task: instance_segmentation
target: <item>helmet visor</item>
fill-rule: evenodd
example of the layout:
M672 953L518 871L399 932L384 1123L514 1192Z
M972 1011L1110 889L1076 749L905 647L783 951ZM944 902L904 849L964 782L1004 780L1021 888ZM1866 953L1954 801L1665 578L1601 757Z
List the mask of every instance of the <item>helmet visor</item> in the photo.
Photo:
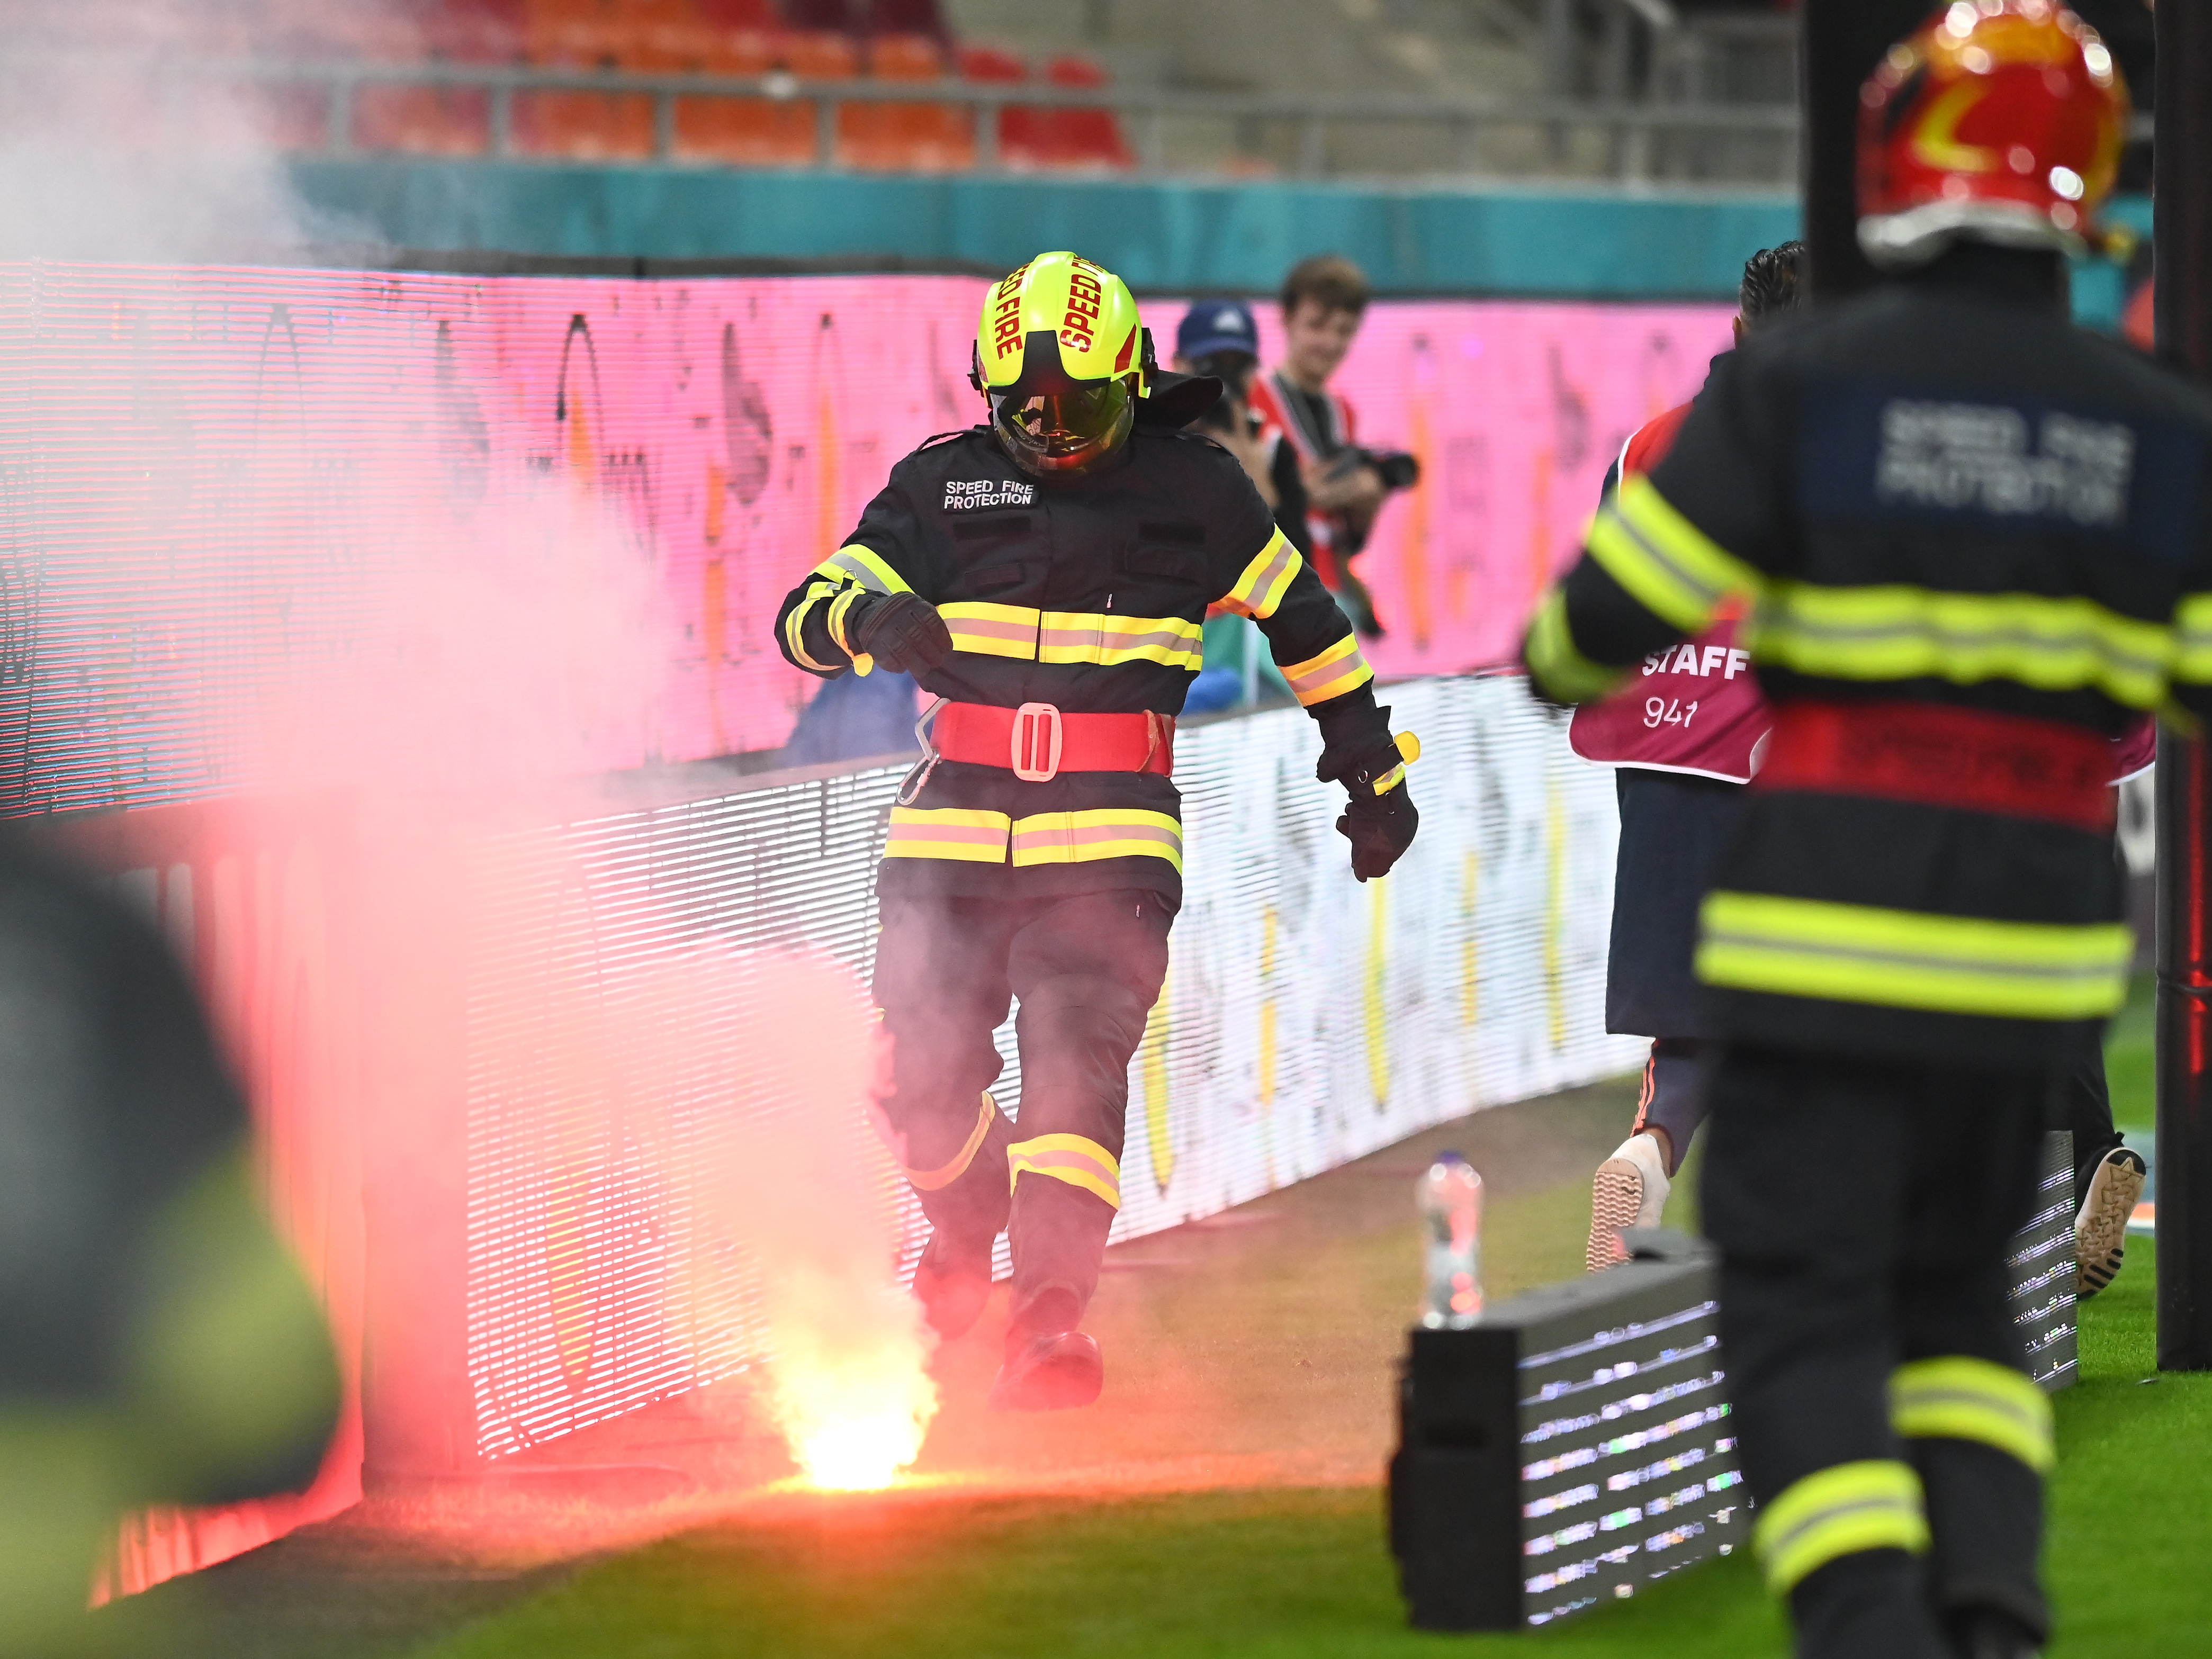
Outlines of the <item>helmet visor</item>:
M1126 378L1076 384L1066 391L1026 395L1017 388L992 393L994 420L1006 440L1050 471L1074 467L1101 456L1115 444L1132 414L1130 390Z

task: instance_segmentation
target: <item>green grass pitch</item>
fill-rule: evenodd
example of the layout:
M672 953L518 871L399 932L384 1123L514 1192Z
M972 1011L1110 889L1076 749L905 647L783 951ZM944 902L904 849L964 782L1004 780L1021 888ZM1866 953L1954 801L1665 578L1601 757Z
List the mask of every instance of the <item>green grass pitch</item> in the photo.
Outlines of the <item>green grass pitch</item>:
M460 1595L372 1640L370 1609L416 1593L395 1582L315 1623L294 1609L290 1645L273 1636L268 1610L303 1594L276 1571L206 1652L427 1659L1363 1659L1366 1656L1535 1653L1577 1659L1778 1659L1789 1650L1784 1626L1744 1553L1705 1565L1638 1595L1537 1633L1451 1638L1408 1631L1384 1545L1380 1486L1370 1480L1239 1486L1233 1475L1202 1490L975 1496L943 1488L855 1498L796 1498L595 1559L537 1570L474 1603ZM2056 1659L2129 1659L2212 1651L2212 1376L2160 1375L2154 1369L2154 1252L2139 1240L2116 1286L2082 1310L2081 1380L2057 1402L2062 1460L2052 1484L2046 1570L2061 1626ZM1145 1346L1182 1356L1212 1337L1230 1381L1200 1379L1207 1406L1191 1443L1320 1434L1325 1426L1269 1392L1270 1365L1316 1367L1343 1401L1364 1399L1413 1282L1412 1218L1400 1198L1406 1168L1433 1149L1425 1135L1379 1170L1389 1202L1358 1200L1358 1176L1334 1176L1265 1201L1306 1218L1292 1227L1226 1229L1204 1270L1110 1277L1101 1304L1109 1358ZM1480 1115L1454 1131L1534 1174L1494 1191L1486 1259L1493 1292L1510 1292L1578 1267L1589 1163L1622 1133L1624 1092L1616 1087ZM2148 1025L2142 998L2114 1028L2111 1069L2121 1122L2149 1124ZM1087 1413L1024 1429L1046 1437L1085 1435ZM1379 1401L1361 1453L1376 1449L1388 1402ZM1387 1304L1357 1323L1341 1309L1362 1299ZM1668 1218L1693 1221L1685 1182ZM1187 1263L1189 1244L1154 1247ZM1389 1224L1360 1222L1364 1202Z

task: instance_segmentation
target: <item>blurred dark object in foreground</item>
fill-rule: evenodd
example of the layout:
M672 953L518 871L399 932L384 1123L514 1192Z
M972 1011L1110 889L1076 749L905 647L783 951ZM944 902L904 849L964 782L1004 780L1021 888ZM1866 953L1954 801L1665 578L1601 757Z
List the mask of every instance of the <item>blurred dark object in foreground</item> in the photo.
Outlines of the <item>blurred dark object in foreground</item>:
M336 1358L316 1301L256 1200L246 1110L184 973L153 927L88 879L9 835L0 837L0 1656L81 1651L89 1640L87 1595L125 1511L145 1504L220 1503L298 1488L312 1480L337 1417Z

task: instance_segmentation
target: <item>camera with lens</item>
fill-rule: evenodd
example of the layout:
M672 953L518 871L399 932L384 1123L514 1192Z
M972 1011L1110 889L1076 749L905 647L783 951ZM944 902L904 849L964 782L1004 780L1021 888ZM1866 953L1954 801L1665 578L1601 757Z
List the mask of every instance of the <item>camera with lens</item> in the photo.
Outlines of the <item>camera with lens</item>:
M1418 483L1421 473L1418 458L1409 453L1393 451L1373 451L1362 449L1358 452L1361 463L1376 470L1387 490L1398 491L1412 489Z

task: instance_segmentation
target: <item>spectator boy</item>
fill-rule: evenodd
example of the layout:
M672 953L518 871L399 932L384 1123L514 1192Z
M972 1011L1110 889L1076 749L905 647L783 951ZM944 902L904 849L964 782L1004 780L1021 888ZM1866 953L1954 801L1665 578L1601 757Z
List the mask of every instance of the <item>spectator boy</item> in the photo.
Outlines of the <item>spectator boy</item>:
M1371 295L1363 272L1351 260L1332 253L1301 260L1288 274L1279 299L1286 342L1283 362L1253 385L1252 406L1262 420L1281 430L1297 453L1309 501L1304 528L1310 562L1360 632L1372 637L1382 634L1370 596L1349 562L1364 544L1389 489L1382 472L1356 444L1356 422L1351 404L1328 386L1358 333ZM1296 535L1279 510L1278 519L1288 535Z

